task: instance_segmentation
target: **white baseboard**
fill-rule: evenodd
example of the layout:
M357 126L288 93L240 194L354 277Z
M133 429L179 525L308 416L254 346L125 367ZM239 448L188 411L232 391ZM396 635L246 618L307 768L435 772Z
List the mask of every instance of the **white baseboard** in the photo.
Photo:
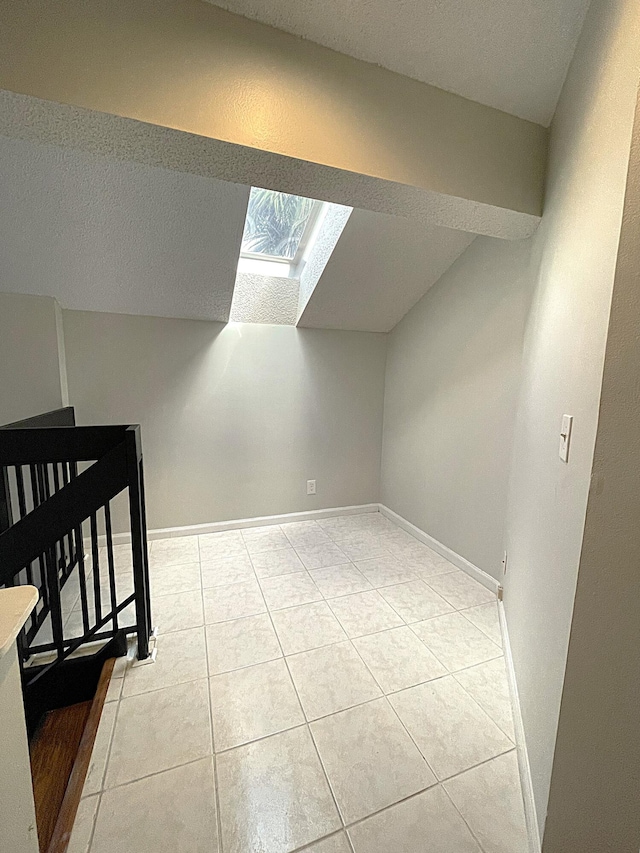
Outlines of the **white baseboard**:
M212 533L258 526L275 525L298 521L313 520L320 518L378 512L380 506L376 503L304 511L284 514L207 523L177 527L154 529L148 530L148 540ZM114 544L125 544L131 542L131 536L129 532L112 535ZM99 540L101 545L105 544L105 537L100 535Z
M490 590L497 594L500 586L499 581L426 533L383 504L379 504L380 512L400 527L404 529L432 549Z
M506 668L514 720L517 756L529 845L529 853L540 853L541 846L535 802L533 792L533 787L523 722L520 707L517 684L511 651L507 622L503 602L499 600L498 605Z

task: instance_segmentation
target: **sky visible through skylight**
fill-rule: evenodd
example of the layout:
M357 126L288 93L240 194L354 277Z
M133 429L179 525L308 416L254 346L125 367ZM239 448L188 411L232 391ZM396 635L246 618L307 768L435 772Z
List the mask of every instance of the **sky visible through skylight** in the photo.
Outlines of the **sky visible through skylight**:
M257 255L263 257L291 261L295 258L317 204L314 200L302 197L260 188L252 187L250 195L241 249L242 255Z

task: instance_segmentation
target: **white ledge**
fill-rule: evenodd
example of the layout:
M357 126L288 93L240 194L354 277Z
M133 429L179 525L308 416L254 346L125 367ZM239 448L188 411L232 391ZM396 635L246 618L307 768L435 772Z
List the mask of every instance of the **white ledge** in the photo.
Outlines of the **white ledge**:
M0 659L12 648L15 639L38 601L38 591L34 586L24 585L7 589L0 590Z

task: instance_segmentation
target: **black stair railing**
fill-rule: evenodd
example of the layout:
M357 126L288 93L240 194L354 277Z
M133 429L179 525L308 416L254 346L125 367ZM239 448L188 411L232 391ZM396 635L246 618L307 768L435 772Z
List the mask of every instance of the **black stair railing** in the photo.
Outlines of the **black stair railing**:
M37 677L65 660L83 644L110 639L123 631L137 636L138 658L148 658L151 620L143 467L140 432L138 425L77 427L71 407L0 428L0 587L29 583L39 588L39 601L18 640L23 662L37 652L53 652L53 659L46 668L39 668ZM112 526L112 500L127 492L131 543L114 546Z

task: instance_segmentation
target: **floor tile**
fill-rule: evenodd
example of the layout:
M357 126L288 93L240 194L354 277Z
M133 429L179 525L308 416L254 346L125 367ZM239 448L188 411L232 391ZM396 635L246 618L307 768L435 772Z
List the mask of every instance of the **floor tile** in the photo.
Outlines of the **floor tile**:
M328 605L322 601L309 604L272 612L272 618L285 655L289 655L328 645L347 639L347 636Z
M210 757L108 791L103 794L98 813L91 853L175 853L180 850L186 853L217 853L218 849L213 764Z
M159 635L157 641L157 656L154 663L136 662L127 670L122 693L124 697L131 696L208 677L204 626L192 629Z
M352 638L399 626L404 624L402 619L384 600L376 590L358 593L329 600L331 608L349 637Z
M395 692L447 674L447 670L408 627L401 627L354 639L353 643L385 693Z
M313 720L380 697L382 693L376 682L351 643L347 641L291 656L287 660L307 720Z
M345 823L350 823L365 817L435 783L435 777L389 705L387 699L378 699L319 720L310 724L314 739Z
M173 594L180 592L197 590L201 589L200 565L197 561L189 564L181 564L177 566L158 566L150 567L150 586L152 599L156 596Z
M202 680L121 699L106 773L105 787L113 787L205 757L212 753L208 687L208 680Z
M349 562L347 556L333 541L319 544L300 546L296 548L298 555L308 570L323 568L333 566L341 565Z
M152 624L158 627L161 633L167 633L200 626L204 624L204 619L201 590L182 592L171 595L155 596L151 599L153 619Z
M267 578L261 580L261 587L269 610L277 610L321 600L323 597L307 571Z
M200 560L204 562L213 561L219 558L241 554L246 554L247 550L240 530L230 530L206 534L198 535L200 556Z
M197 536L187 536L154 540L150 541L149 558L150 566L167 566L197 562L200 558Z
M394 525L390 529L382 530L379 534L389 550L397 550L397 546L403 545L407 546L411 546L415 544L422 544L410 533Z
M267 526L243 529L242 533L245 544L248 550L251 555L266 551L281 549L288 547L290 543L278 525Z
M252 560L256 575L260 578L265 578L274 577L296 572L304 571L305 568L293 548L288 547L278 550L266 551L258 553L252 554Z
M450 675L389 696L389 700L425 757L438 778L442 780L498 755L512 747L512 743L488 716Z
M133 560L132 555L132 543L112 544L112 552L115 569L117 573L123 572L126 573L132 571ZM98 556L99 566L106 568L108 565L108 548L105 546L99 548ZM148 553L152 551L153 540L148 543ZM91 548L87 548L87 557L91 558Z
M310 571L311 576L325 598L331 598L372 589L371 585L357 568L352 564L345 565Z
M426 545L415 539L411 542L406 542L388 545L389 550L402 562L415 570L422 578L458 571L456 566Z
M203 590L204 610L206 624L231 620L266 612L267 609L258 583L256 579Z
M282 653L270 617L266 614L206 626L206 633L209 667L209 674L213 675L281 657Z
M211 588L255 579L252 562L247 552L245 552L209 560L201 560L202 587Z
M117 703L106 703L103 708L91 756L89 767L82 793L83 797L100 792L102 789L108 754L115 725L118 707Z
M313 844L309 847L305 848L304 853L353 853L345 832L340 832Z
M364 513L359 516L361 525L364 530L368 530L379 535L383 534L398 528L391 520L386 518L380 511Z
M306 725L223 753L217 757L217 770L222 838L225 853L248 853L252 851L268 853L288 853L340 829L341 823L314 746Z
M496 600L495 593L480 584L464 572L458 571L432 577L427 580L428 584L455 608L460 609Z
M107 690L106 703L116 702L120 699L123 682L123 678L112 677Z
M364 532L365 528L362 522L362 514L355 515L339 516L321 519L317 519L318 524L333 540L348 537L358 532Z
M387 556L374 558L362 561L357 561L356 566L368 580L373 587L378 588L418 579L412 570L402 565L398 559L389 553Z
M490 602L485 604L480 605L461 611L464 616L487 635L493 642L502 647L502 635L498 611L498 606L497 602Z
M527 853L529 849L518 771L516 754L514 750L452 779L445 783L444 787L480 842L485 853Z
M467 691L511 740L515 742L515 735L510 694L504 661L502 657L462 671L455 674L456 679Z
M379 589L380 594L407 623L415 622L453 611L453 607L449 604L422 581L418 580Z
M443 789L437 786L371 817L351 828L349 834L356 853L381 853L385 851L401 851L405 853L483 853L466 824Z
M281 525L281 529L289 541L294 547L320 544L330 542L330 538L315 521L305 521L301 522L294 522Z
M351 537L340 540L339 546L349 559L353 561L385 556L389 554L387 550L379 537L373 534L367 533L357 533Z
M214 676L210 681L215 750L219 752L302 724L305 720L285 661L282 658Z
M71 836L66 853L89 853L89 848L100 797L97 794L92 796L84 797L80 801L74 822Z
M414 624L412 628L420 638L444 665L452 672L496 658L502 654L502 649L494 643L481 631L464 618L463 614L455 612Z

